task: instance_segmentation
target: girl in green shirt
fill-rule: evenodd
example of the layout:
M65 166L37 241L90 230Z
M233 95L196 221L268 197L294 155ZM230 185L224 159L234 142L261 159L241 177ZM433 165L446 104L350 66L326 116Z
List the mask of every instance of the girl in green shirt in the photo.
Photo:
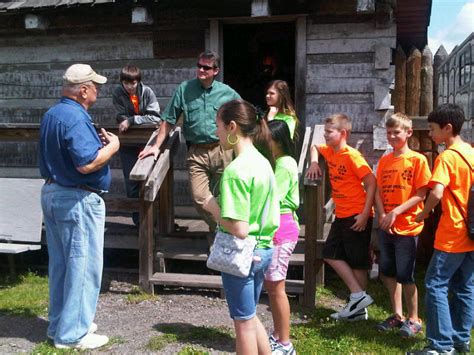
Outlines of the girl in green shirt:
M222 273L222 279L230 314L234 321L236 336L236 354L244 354L271 353L266 331L256 314L256 310L264 280L264 274L270 263L273 252L272 238L279 225L279 203L274 174L269 160L258 151L253 142L261 142L268 147L261 151L270 152L268 139L269 131L265 120L257 120L255 108L248 102L241 100L234 100L222 105L217 114L217 134L220 145L226 150L232 148L235 158L225 169L220 182L219 206L211 195L203 205L214 217L222 229L239 238L255 238L257 243L249 276L244 278ZM268 158L272 160L271 154Z
M295 141L295 133L299 124L298 118L297 118L287 82L282 80L274 80L269 83L266 90L266 101L268 108L265 118L268 122L275 120L281 120L287 123L290 133L291 139Z
M297 243L299 234L299 228L295 212L299 206L298 168L294 156L294 144L291 138L288 126L284 121L274 120L268 123L271 134L271 143L273 156L276 161L275 170L277 189L280 205L280 226L273 239L274 251L271 263L265 274L265 288L268 292L274 326L273 332L269 338L272 349L276 354L296 354L295 350L289 339L290 321L290 307L285 289L285 283L289 261Z

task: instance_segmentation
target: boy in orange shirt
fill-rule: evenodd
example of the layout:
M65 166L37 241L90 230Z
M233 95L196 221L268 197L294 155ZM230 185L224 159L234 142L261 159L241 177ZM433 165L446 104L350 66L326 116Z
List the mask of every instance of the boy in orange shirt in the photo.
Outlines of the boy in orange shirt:
M426 298L426 336L429 346L416 353L425 354L450 353L458 352L470 353L470 342L474 313L474 241L468 237L466 222L468 211L468 196L474 177L474 149L459 136L464 120L463 110L455 104L444 104L437 107L428 117L431 137L436 144L444 143L447 149L437 157L429 186L431 190L423 210L415 219L420 223L441 200L442 214L435 234L434 251L425 276Z
M318 163L319 153L325 158L328 166L333 199L335 204L336 219L332 225L323 252L324 259L339 275L351 292L349 301L341 311L330 315L334 320L368 320L368 313L366 307L373 303L372 297L365 292L368 280L367 273L369 266L369 247L372 225L372 209L376 186L376 181L371 169L359 151L347 145L347 140L351 130L351 121L349 117L343 114L334 114L325 120L324 136L327 144L311 146L311 164L305 176L313 180L322 174Z
M428 190L428 185L431 175L426 157L419 153L412 151L408 146L408 139L413 133L411 120L404 113L396 113L387 120L386 125L388 142L394 151L382 157L378 164L376 176L377 180L377 192L375 196L375 201L379 217L379 247L380 251L379 264L382 279L389 293L393 314L375 327L382 332L400 328L400 334L407 337L413 336L421 331L422 327L421 322L418 317L418 295L414 277L418 236L423 228L423 222L415 222L416 215L422 211L425 197ZM404 296L408 312L407 320L403 320L402 301L402 291Z

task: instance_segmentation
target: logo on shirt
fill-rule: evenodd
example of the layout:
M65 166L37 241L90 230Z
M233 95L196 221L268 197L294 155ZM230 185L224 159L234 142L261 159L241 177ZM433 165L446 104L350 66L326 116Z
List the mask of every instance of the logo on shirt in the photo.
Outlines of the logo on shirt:
M347 171L346 167L343 165L339 165L338 170L337 170L340 176L341 175L345 175L345 174Z
M402 174L402 178L405 180L412 180L413 176L413 172L412 169L405 169Z

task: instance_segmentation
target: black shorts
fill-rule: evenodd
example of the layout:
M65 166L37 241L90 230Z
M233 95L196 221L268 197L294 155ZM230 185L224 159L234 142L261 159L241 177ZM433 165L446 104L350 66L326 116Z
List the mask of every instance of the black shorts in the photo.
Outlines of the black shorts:
M322 253L324 259L345 260L352 269L369 269L369 247L371 236L373 218L369 217L365 230L360 232L355 231L350 228L355 222L354 216L344 218L336 218L332 225Z

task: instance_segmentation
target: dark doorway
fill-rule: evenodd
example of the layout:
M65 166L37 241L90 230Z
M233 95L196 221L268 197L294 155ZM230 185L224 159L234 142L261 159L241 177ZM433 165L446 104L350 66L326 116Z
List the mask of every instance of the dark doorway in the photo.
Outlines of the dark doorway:
M225 25L223 29L224 49L224 81L238 92L243 98L264 110L266 109L265 96L265 88L269 81L278 79L287 81L294 96L295 56L295 23L271 23L265 24Z

